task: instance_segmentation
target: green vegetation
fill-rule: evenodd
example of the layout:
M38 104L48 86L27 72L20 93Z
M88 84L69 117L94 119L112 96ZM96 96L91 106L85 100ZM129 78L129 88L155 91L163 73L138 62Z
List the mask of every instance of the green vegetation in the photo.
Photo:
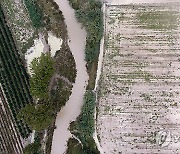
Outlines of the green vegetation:
M84 97L84 104L82 108L81 114L78 119L74 124L74 129L77 130L78 130L80 138L80 140L81 140L83 144L87 144L87 142L88 138L92 137L92 136L94 132L94 110L96 99L95 94L91 91L87 91Z
M98 154L99 152L96 147L96 145L93 139L93 134L95 130L94 125L94 111L96 102L96 98L95 93L90 90L86 92L84 98L84 104L81 110L81 114L80 115L77 119L76 121L71 123L71 132L79 138L83 145L83 154Z
M38 0L37 3L37 4L42 7L41 8L43 14L43 18L44 26L47 30L47 31L51 31L56 37L59 37L63 39L64 41L67 37L67 31L66 26L64 22L64 18L61 11L59 10L59 6L53 1L55 0L48 0L48 2L47 4L47 0Z
M11 112L15 120L16 124L17 127L22 137L24 138L28 137L28 136L31 131L28 127L24 121L20 120L17 119L17 115L20 109L24 107L27 104L32 102L32 98L29 91L29 78L25 69L23 65L22 60L18 52L16 47L11 33L8 26L7 26L3 12L1 6L0 7L0 34L1 32L0 39L0 83L1 83L7 99L8 104L11 110Z
M75 82L76 74L75 61L73 56L68 45L64 42L63 42L61 46L61 48L57 53L55 57L55 64L56 72L57 72L62 76L68 79L69 81L73 83Z
M69 98L69 97L71 94L72 85L67 84L67 82L63 81L65 80L59 79L57 84L56 87L57 85L57 89L55 90L51 90L51 95L50 100L52 103L53 109L55 113L60 111L61 108L65 105Z
M53 123L47 130L47 134L46 147L45 152L46 150L46 154L51 154L52 138L53 140L54 129L56 128L55 123L55 118L53 122Z
M48 128L52 123L54 118L53 111L52 102L50 101L49 90L49 83L51 78L54 73L54 62L52 58L51 57L50 53L45 53L47 54L43 54L39 57L34 59L31 63L31 71L32 75L30 79L30 88L32 96L39 99L37 103L32 105L26 105L19 113L19 119L23 119L32 129L39 131Z
M43 54L38 58L33 59L33 60L30 67L31 67L31 70L32 76L30 80L30 89L33 96L40 99L46 99L48 96L48 86L51 78L54 73L54 62L52 58L51 57L50 53L46 53L48 54Z
M54 118L53 114L53 110L52 110L51 106L50 106L47 104L39 104L35 106L36 105L29 104L24 108L23 108L19 114L19 118L20 118L24 119L27 124L31 127L31 129L39 131L45 129L51 125Z
M23 154L41 154L41 150L39 149L41 149L40 138L38 132L37 135L35 133L36 137L35 135L35 139L34 143L27 145L23 150Z
M37 143L34 143L27 145L23 151L23 154L39 154L38 149L39 151L39 145L35 144Z
M168 11L149 11L147 12L141 12L136 14L138 15L136 15L139 22L143 25L142 28L154 29L161 30L167 30L176 29L178 25L179 18L178 16L178 12Z
M31 63L31 70L30 87L31 93L33 97L38 98L38 100L36 104L30 105L26 105L19 113L18 117L19 119L23 119L31 128L37 131L40 131L48 128L52 125L54 121L55 115L65 104L69 98L70 94L71 94L72 84L70 81L75 81L76 74L76 70L74 66L76 62L73 62L72 55L69 55L70 53L68 49L64 51L63 47L63 51L62 52L58 52L54 60L51 56L50 53L43 54L38 58L33 59ZM67 76L65 76L61 70L62 69L66 68L65 64L72 67L65 70L72 69L71 72L74 72L74 75L67 74ZM61 71L63 77L67 77L68 82L62 78L61 77ZM64 58L64 61L60 60L63 56L65 54L68 56ZM70 64L69 64L68 60L72 60ZM60 64L58 63L61 62Z
M72 6L76 11L76 16L79 22L82 23L85 28L87 32L86 49L86 61L89 63L93 62L93 60L95 60L99 54L99 50L100 42L102 36L103 30L103 24L101 7L102 5L100 1L92 0L69 0Z
M85 28L87 33L86 42L85 54L85 58L87 62L87 68L89 75L88 88L87 86L88 91L86 93L84 97L84 104L82 108L81 113L77 120L76 121L71 123L71 132L75 134L81 141L83 145L83 150L79 147L77 148L73 140L69 140L68 151L67 149L68 154L75 153L77 150L77 153L82 150L81 154L95 154L99 153L93 138L94 129L94 115L95 103L96 99L95 94L90 90L94 89L95 81L96 77L97 65L100 47L100 42L102 37L103 31L103 14L101 10L102 5L100 1L92 0L69 0L70 3L75 11L77 19Z
M29 13L29 15L33 24L34 27L36 28L40 28L43 24L43 19L42 21L43 15L40 8L37 3L37 0L24 0L24 2Z
M79 141L73 138L70 138L67 144L69 146L67 147L72 147L74 148L68 148L68 151L67 149L66 154L83 154L83 150L81 144L78 142Z

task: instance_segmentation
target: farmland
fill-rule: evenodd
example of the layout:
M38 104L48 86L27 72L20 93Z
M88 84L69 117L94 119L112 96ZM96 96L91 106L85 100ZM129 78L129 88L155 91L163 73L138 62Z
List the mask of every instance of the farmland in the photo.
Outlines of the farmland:
M16 126L18 129L22 137L24 138L28 137L29 133L31 132L27 125L22 121L21 120L17 120L17 114L21 108L22 108L27 104L32 102L32 99L30 95L29 88L28 76L24 67L21 59L16 47L11 33L8 27L1 7L0 8L0 59L0 81L7 98L8 104L11 110L11 112L16 122Z
M35 29L33 28L32 23L28 14L28 12L23 4L21 0L15 0L17 1L11 0L2 0L1 2L2 8L4 12L8 26L10 27L11 31L13 37L18 50L21 54L26 52L27 49L32 46L33 42L33 39L37 37L37 34Z
M179 86L180 74L180 56L179 51L180 47L179 40L179 34L180 30L179 23L180 19L179 4L174 5L158 4L146 4L142 5L120 5L114 6L108 5L106 8L105 35L104 56L101 80L99 86L97 128L98 137L103 150L107 154L114 154L121 153L125 154L140 153L166 153L170 154L179 153L179 142L166 143L166 137L163 141L158 137L158 133L162 131L167 135L169 133L179 135L180 131L179 127L180 121L179 115L180 111L179 102L180 84Z
M2 89L1 88L3 87L0 87L0 98L1 96L0 103L0 121L1 131L2 133L0 137L0 152L3 153L5 152L3 151L8 151L8 153L20 153L22 150L23 145L22 145L20 136L18 132L16 132L16 129L18 129L13 126L15 126L13 122L15 121L12 118L12 116L9 108L3 93Z

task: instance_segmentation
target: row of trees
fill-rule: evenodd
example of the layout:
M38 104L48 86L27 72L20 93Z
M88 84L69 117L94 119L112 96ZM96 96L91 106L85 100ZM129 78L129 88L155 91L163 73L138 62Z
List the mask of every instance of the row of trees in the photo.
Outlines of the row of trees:
M35 104L31 104L27 105L20 111L19 115L19 119L23 119L30 127L31 129L39 131L45 129L52 124L54 117L53 107L51 102L50 99L48 87L49 87L50 80L54 73L54 61L50 54L50 53L43 54L43 52L40 57L34 59L31 63L31 71L32 75L30 79L30 89L32 96L37 100L39 101Z

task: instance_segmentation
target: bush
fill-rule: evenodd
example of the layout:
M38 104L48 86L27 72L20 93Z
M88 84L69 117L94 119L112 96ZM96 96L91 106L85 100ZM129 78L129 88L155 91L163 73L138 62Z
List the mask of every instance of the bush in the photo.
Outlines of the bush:
M30 127L34 130L40 131L41 130L48 128L52 123L54 118L53 115L53 110L49 106L44 104L40 104L36 105L36 106L32 104L27 104L25 108L21 109L21 110L18 115L19 120L20 119L23 119L29 126Z

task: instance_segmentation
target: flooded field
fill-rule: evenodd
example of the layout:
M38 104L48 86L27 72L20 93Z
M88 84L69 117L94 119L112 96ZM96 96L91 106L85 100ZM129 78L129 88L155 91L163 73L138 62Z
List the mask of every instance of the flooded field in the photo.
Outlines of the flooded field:
M97 122L97 131L103 151L107 154L123 154L146 153L150 154L154 153L163 154L176 154L180 153L180 143L179 141L180 135L180 79L180 17L179 4L155 4L121 5L114 6L108 5L106 8L106 20L105 27L106 31L105 38L103 66L100 83L99 104L99 108Z

